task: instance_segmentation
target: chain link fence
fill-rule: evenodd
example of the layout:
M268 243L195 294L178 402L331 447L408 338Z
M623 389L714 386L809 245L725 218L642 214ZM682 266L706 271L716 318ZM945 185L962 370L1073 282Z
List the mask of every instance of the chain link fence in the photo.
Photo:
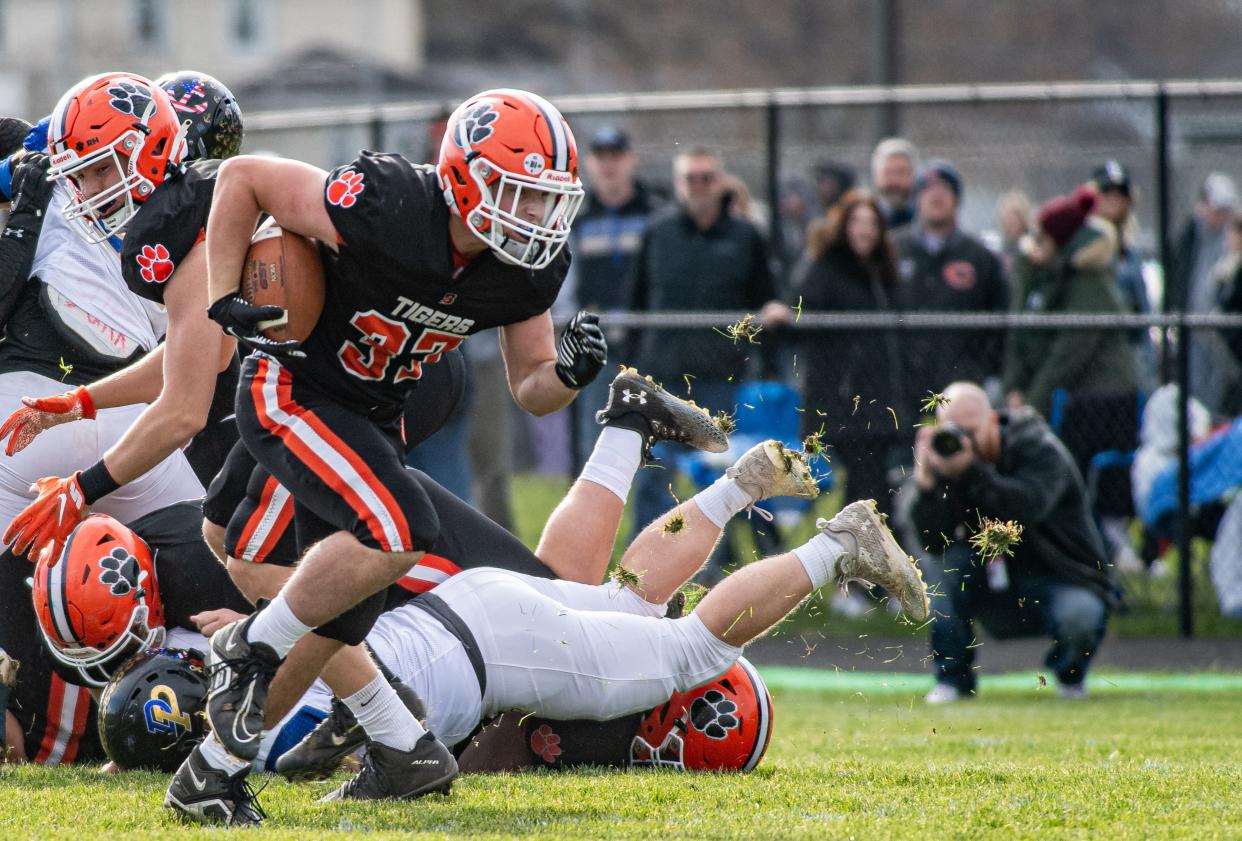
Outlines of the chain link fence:
M794 178L810 182L816 164L829 160L846 164L866 184L872 150L887 128L913 141L923 158L944 158L955 164L965 178L960 227L995 242L997 197L1013 188L1025 191L1035 202L1070 191L1107 159L1117 159L1130 171L1141 250L1146 260L1149 292L1159 315L1057 316L910 313L803 313L796 323L748 355L754 373L801 391L816 377L832 377L832 371L809 372L807 343L846 330L853 336L934 337L907 344L924 356L935 352L934 333L999 332L1006 340L1043 331L1119 331L1143 338L1161 361L1156 382L1191 383L1190 354L1177 354L1183 335L1226 336L1242 328L1238 317L1173 313L1163 294L1176 232L1191 213L1199 187L1210 171L1234 175L1242 144L1242 81L1134 82L1119 83L1059 83L756 90L556 98L582 144L603 125L621 125L632 137L642 179L660 188L671 181L671 161L680 149L703 143L720 151L728 170L742 179L757 199L778 263L787 268L797 257L799 237L787 234L806 220L773 220L781 191ZM1233 477L1228 437L1206 456L1192 442L1194 408L1174 400L1166 414L1157 515L1147 518L1147 498L1136 504L1130 473L1151 388L1097 402L1070 395L1045 408L1091 483L1098 515L1120 520L1110 539L1130 541L1138 555L1149 559L1171 540L1182 558L1190 557L1192 535L1211 537L1242 476ZM246 149L295 157L328 168L350 159L363 147L399 151L414 160L433 160L449 102L419 102L399 105L247 114ZM723 332L747 313L610 313L610 327L651 330L698 328ZM883 467L901 470L921 398L945 382L922 382L905 390L902 406L890 406L895 434L886 435ZM1192 563L1179 564L1177 622L1184 635L1193 633L1196 601ZM845 458L835 468L841 482L866 469L862 461ZM830 410L803 405L801 413ZM799 436L807 426L804 418L795 424ZM902 362L918 370L920 358ZM870 422L882 427L884 411Z

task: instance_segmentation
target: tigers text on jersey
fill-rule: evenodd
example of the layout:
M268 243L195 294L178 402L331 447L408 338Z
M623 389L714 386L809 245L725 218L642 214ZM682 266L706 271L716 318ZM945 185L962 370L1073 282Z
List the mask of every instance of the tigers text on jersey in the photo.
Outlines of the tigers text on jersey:
M355 408L398 405L404 391L416 385L424 365L434 363L468 336L482 330L523 321L550 309L567 272L569 257L565 253L545 269L535 271L501 262L488 250L456 273L449 231L449 211L434 169L415 165L399 155L364 152L353 162L331 172L325 186L325 206L339 237L337 253L321 246L326 282L325 308L313 332L302 345L307 358L285 362L299 379Z
M140 297L163 304L165 285L180 263L198 242L203 240L212 202L220 160L204 160L191 163L180 172L163 181L142 205L127 227L121 257L122 274L129 289Z

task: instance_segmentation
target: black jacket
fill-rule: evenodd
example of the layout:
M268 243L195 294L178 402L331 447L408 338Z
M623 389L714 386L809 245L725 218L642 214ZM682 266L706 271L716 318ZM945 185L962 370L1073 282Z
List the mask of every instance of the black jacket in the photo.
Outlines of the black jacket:
M937 483L930 491L921 491L911 478L899 494L899 514L917 533L918 546L937 550L948 539L963 540L976 531L982 518L1018 521L1025 529L1008 562L1011 577L1047 576L1090 589L1114 607L1117 603L1117 591L1112 583L1103 542L1092 518L1084 482L1070 454L1041 417L1028 407L1010 412L1001 411L1001 454L996 465L978 462L958 477Z
M663 202L641 182L636 182L634 195L624 204L615 208L604 207L592 192L588 194L583 210L575 219L571 240L574 262L571 271L574 278L577 307L600 312L624 309L629 305L631 296L628 284L634 258L640 248L643 232L653 211Z
M895 241L899 256L900 308L906 311L977 312L1005 313L1008 309L1009 291L998 258L976 239L958 231L954 232L941 250L934 254L926 250L917 224L898 232ZM954 380L967 380L981 383L987 378L1000 375L1004 330L908 330L904 335L910 360L909 381L918 396L925 396L927 391L939 391Z
M905 375L900 330L824 330L798 333L798 369L805 379L803 407L804 426L813 431L823 425L827 442L833 442L845 436L894 438L908 433L914 418L915 398L904 390ZM850 251L831 250L818 259L804 259L794 271L790 305L809 311L894 311L896 289L886 285Z
M647 227L634 264L632 310L652 312L730 310L755 313L776 294L765 243L758 229L749 221L730 214L726 203L718 220L708 230L700 231L679 205L658 212ZM731 376L740 381L747 357L756 356L760 348L743 340L736 342L711 328L641 331L636 356L637 367L667 385L680 383L687 374L699 379L725 381Z

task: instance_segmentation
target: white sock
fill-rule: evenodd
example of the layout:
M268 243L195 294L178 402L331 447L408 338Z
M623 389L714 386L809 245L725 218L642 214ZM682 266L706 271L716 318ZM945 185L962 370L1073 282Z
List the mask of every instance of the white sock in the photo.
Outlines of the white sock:
M802 564L815 589L822 587L836 578L837 561L846 554L846 549L837 541L827 534L821 532L806 543L792 550Z
M426 731L404 704L382 674L378 674L371 682L354 694L341 700L353 713L371 740L402 751L409 751Z
M264 609L260 611L248 629L247 640L251 642L261 642L271 646L279 657L283 659L300 638L313 629L297 619L288 604L282 591Z
M252 765L248 761L239 759L228 752L216 736L215 732L210 732L200 745L200 752L202 756L211 767L224 772L231 776L243 768Z
M635 474L641 465L643 439L641 434L633 430L615 427L605 427L601 432L590 457L580 474L579 478L602 486L615 494L625 503Z
M723 529L732 517L756 501L734 479L723 475L710 486L694 496L693 500L705 516L716 526Z

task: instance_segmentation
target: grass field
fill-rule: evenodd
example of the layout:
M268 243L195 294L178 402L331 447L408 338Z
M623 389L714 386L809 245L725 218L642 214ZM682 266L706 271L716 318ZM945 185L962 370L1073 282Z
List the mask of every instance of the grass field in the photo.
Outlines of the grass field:
M1099 674L1093 684L1094 696L1083 702L1063 702L1028 674L983 679L981 699L951 708L929 709L917 700L928 684L922 676L845 674L775 667L766 671L774 689L777 733L761 769L747 777L607 772L478 776L460 779L452 796L396 805L317 804L328 784L296 786L273 780L261 795L270 815L266 827L246 838L428 837L773 838L939 839L944 838L1236 838L1242 835L1242 734L1237 726L1242 677L1221 675L1191 677ZM149 773L110 779L88 769L67 770L26 767L0 770L0 839L92 839L221 838L221 830L182 827L160 808L165 780Z

